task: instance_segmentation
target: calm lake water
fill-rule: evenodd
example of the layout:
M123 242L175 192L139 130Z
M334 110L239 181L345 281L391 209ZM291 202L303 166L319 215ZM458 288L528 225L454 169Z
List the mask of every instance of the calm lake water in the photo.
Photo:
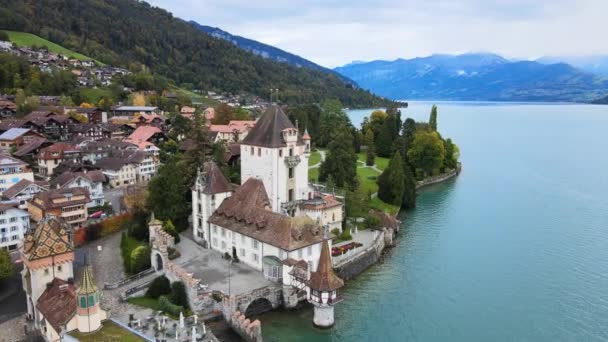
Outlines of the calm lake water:
M397 245L382 264L377 265L347 284L344 294L347 299L336 307L336 325L332 330L323 331L312 328L312 308L290 313L272 313L262 316L265 341L608 341L608 111L608 106L463 103L439 103L438 125L444 137L451 137L460 146L464 172L453 181L423 190L419 195L416 209L402 214L404 221ZM431 103L411 103L409 108L402 111L404 116L426 121ZM371 111L353 111L348 114L356 124Z

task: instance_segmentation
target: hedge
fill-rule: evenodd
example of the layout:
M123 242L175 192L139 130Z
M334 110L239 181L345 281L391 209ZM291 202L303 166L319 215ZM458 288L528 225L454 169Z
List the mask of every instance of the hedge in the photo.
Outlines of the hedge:
M158 299L161 310L177 318L180 314L180 312L185 312L184 308L178 305L172 304L167 295L163 295L158 298Z

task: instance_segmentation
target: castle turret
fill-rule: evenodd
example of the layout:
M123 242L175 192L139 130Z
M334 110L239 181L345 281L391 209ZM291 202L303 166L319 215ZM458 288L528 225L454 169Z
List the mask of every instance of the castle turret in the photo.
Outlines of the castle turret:
M232 191L232 187L219 168L212 160L204 163L202 170L198 170L196 181L192 189L192 203L193 235L196 241L203 244L207 247L211 246L210 235L210 226L207 220L225 199L231 195Z
M313 322L315 326L323 328L328 328L334 325L334 305L342 300L339 290L344 286L344 282L334 273L330 253L331 254L327 238L322 243L322 248L318 266L316 272L311 274L309 282L309 296L308 301L314 305L314 315Z
M304 140L305 146L305 152L306 154L310 153L311 147L311 138L309 134L307 129L305 129L305 131L302 137L303 142Z
M89 262L88 255L85 255L85 261L79 286L76 292L77 296L77 322L78 330L83 333L89 333L98 330L101 326L101 322L106 319L106 312L100 308L99 302L100 300L100 294L93 277L91 266Z

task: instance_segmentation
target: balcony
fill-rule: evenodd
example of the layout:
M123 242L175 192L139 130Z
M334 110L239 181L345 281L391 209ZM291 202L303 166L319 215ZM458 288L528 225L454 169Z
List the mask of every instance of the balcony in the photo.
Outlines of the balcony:
M296 209L299 205L303 203L303 201L301 200L296 200L294 201L290 201L281 203L281 208L286 211L290 211Z
M292 168L298 165L301 161L301 160L300 156L296 156L298 155L294 156L286 156L284 159L284 161L287 167Z

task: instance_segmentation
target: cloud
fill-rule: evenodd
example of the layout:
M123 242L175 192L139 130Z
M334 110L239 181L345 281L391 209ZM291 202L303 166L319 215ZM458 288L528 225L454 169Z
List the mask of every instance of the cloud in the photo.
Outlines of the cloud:
M474 51L494 52L512 58L534 58L546 55L554 56L604 54L608 53L608 47L599 40L603 32L608 32L608 22L604 17L608 10L608 0L494 0L429 0L425 1L403 0L294 0L290 1L244 0L148 0L151 4L168 10L178 17L221 28L229 32L270 44L330 67L344 64L354 60L409 58L437 53L460 53Z

